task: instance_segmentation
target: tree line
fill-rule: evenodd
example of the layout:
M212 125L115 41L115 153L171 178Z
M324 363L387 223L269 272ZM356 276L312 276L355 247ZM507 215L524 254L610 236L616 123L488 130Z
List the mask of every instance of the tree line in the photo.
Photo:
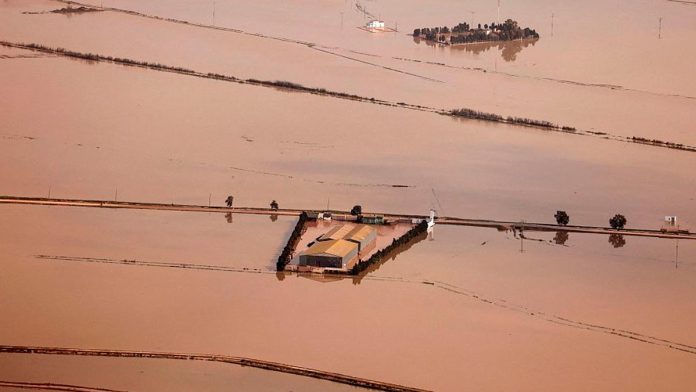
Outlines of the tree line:
M306 222L308 218L307 213L303 211L300 215L295 227L289 238L287 243L278 259L276 266L277 271L283 271L286 265L291 261L296 248L304 231Z
M495 41L506 41L518 39L539 38L539 34L535 30L528 27L523 28L518 25L517 21L508 18L504 23L500 24L493 23L484 25L478 24L477 28L472 28L468 23L464 22L458 24L450 29L446 26L440 27L434 27L416 28L413 32L413 37L422 37L427 40L440 42L448 44Z

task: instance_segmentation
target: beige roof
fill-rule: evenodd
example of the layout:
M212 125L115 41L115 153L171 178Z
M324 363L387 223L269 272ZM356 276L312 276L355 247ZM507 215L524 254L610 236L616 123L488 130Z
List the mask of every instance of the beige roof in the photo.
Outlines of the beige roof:
M342 225L340 226L336 226L320 237L320 241L332 239L330 240L337 240L346 238L346 235L355 227L350 225Z
M357 243L352 242L341 239L337 240L331 240L318 242L303 252L302 255L318 255L325 254L334 256L343 257L349 254L357 248Z
M366 239L371 233L375 231L373 227L366 225L358 225L345 235L344 239L349 240L354 240L361 241Z

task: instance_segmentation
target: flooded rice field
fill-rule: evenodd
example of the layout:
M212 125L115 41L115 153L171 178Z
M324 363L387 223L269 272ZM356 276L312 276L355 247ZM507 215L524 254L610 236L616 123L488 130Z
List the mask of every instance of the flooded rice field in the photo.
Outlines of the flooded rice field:
M333 208L348 209L358 203L371 211L423 213L434 207L443 216L550 222L556 209L568 209L574 224L604 225L616 212L626 215L631 227L659 228L664 215L677 214L686 227L696 221L693 169L696 157L693 153L469 120L461 120L428 113L204 79L135 68L54 57L2 61L1 83L14 93L0 96L0 114L4 120L1 138L3 174L1 194L127 200L162 202L222 205L228 194L234 194L236 205L265 207L273 198L287 208L323 208L329 201Z
M696 145L692 114L696 108L696 88L690 75L694 51L682 51L696 36L696 30L691 24L696 8L661 0L659 6L624 6L628 15L616 26L617 21L595 21L596 13L578 12L579 6L572 6L565 17L558 10L558 27L551 38L546 14L541 21L535 17L515 17L524 24L535 26L541 33L542 39L515 56L516 61L505 61L495 49L476 54L456 48L433 48L415 42L406 32L373 35L353 27L362 23L362 15L354 12L355 4L347 2L333 6L313 3L293 4L283 15L297 15L297 24L272 22L282 10L274 7L223 2L216 3L216 18L213 26L209 4L182 1L180 6L172 6L171 2L106 2L105 6L138 11L143 15L189 22L178 23L115 11L96 12L74 15L52 14L26 14L16 0L8 0L0 10L0 36L7 41L32 43L147 61L246 78L282 80L370 97L448 109L463 107L506 115L539 119L573 127L629 137L633 136ZM454 25L455 2L436 7L442 14L421 17L417 10L423 6L415 1L407 25ZM665 35L658 39L645 20L659 12L665 19ZM57 1L37 1L32 7L50 10L66 6ZM404 7L402 3L375 2L387 14ZM474 13L489 22L496 9ZM304 20L317 18L335 23L318 25ZM515 15L528 12L539 13L540 8L528 7L525 11L515 10ZM595 25L611 26L613 32L591 27ZM344 28L340 29L340 11L345 15ZM198 23L223 29L218 30L190 24ZM522 64L506 69L503 64ZM317 39L306 40L308 34ZM238 21L248 15L245 23Z
M438 47L407 35L415 28L495 21L495 2L335 1L242 1L81 0L103 11L51 13L67 2L48 0L0 1L0 42L36 44L249 79L289 82L362 96L360 100L253 85L0 45L0 195L171 203L221 206L230 194L235 206L266 207L276 199L282 208L347 210L358 203L366 211L425 215L432 208L441 216L552 223L556 210L567 210L573 225L605 226L616 212L627 216L629 228L660 229L666 215L678 215L680 228L696 231L696 153L614 140L614 136L633 136L696 145L696 80L692 76L695 5L673 1L565 2L538 0L526 4L501 1L501 18L511 17L541 33L538 41ZM431 390L692 390L696 382L696 304L696 243L691 241L557 232L519 232L438 225L358 276L341 277L275 272L276 262L297 220L288 216L3 205L0 213L0 344L209 354L247 357ZM44 383L113 390L343 390L356 388L321 380L229 364L137 358L104 358L2 353L0 357L0 389L40 389ZM588 136L442 115L438 111L462 107L547 121L597 132ZM396 33L371 33L357 28L371 18L382 18ZM406 229L380 230L380 248ZM328 228L311 227L299 248Z
M672 241L626 238L624 247L615 248L604 236L570 235L564 246L555 244L551 235L526 234L543 241L526 240L523 245L510 234L488 229L437 227L432 240L422 239L363 279L320 280L292 274L278 276L269 268L276 256L269 250L285 240L287 224L257 216L227 224L221 214L154 212L146 213L58 207L3 206L2 247L13 252L3 255L2 300L3 317L17 327L3 329L1 341L15 344L229 354L260 358L438 390L512 388L522 390L558 388L583 390L588 384L600 390L619 385L632 389L659 389L684 390L693 383L693 354L670 348L671 344L693 344L694 309L688 295L696 278L693 243L681 242L677 262ZM250 267L248 272L211 271L194 268L161 268L138 263L114 264L74 260L40 259L34 255L60 252L64 255L207 264ZM144 375L155 373L156 381L169 374L169 366L180 366L193 373L197 367L129 359L117 366L124 379L136 383ZM40 364L43 356L33 360L38 370L29 370L23 356L4 355L2 361L21 371L20 381L33 381L50 378ZM268 243L254 257L247 254L244 243L258 236ZM603 327L645 335L649 343L609 333ZM78 359L98 368L115 359ZM144 247L131 238L118 235L129 230L148 243ZM92 384L92 377L82 378L62 378L52 380ZM59 235L66 221L73 233L91 232L91 235ZM182 229L207 233L183 237ZM181 251L183 247L199 251L194 256ZM215 364L211 377L223 371ZM170 245L185 238L185 246ZM67 221L64 215L79 217ZM499 370L509 375L501 379Z

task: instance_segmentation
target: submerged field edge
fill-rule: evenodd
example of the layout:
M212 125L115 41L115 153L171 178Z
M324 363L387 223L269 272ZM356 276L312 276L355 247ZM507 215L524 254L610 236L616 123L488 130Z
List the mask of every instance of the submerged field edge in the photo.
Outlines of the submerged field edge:
M225 363L256 368L308 377L349 385L363 388L393 392L422 392L427 390L378 381L360 378L342 374L298 366L249 358L233 356L208 354L176 353L144 351L133 351L98 349L88 349L53 347L28 346L0 345L0 353L60 355L109 357L140 358L182 360L204 361Z
M78 52L62 48L55 48L33 43L18 43L0 40L0 45L15 48L35 51L94 62L105 62L191 76L208 79L273 88L324 96L392 107L434 113L455 118L461 118L528 127L549 131L575 135L599 137L601 139L659 147L691 152L696 152L696 147L679 143L633 136L633 137L615 135L600 131L581 130L571 126L555 124L549 121L507 116L479 111L468 108L452 109L448 110L401 102L393 102L376 98L312 87L308 87L294 82L258 80L253 78L243 79L233 76L210 72L206 73L185 68L124 58L115 57L89 53Z

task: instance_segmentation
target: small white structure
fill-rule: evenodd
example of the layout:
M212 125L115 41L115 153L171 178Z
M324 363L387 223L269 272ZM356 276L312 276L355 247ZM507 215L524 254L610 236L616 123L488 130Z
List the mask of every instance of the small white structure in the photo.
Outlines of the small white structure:
M366 24L366 28L371 29L384 29L385 27L385 23L384 21L376 20L371 20Z
M672 226L676 226L677 222L677 216L665 216L665 222Z
M435 224L435 214L436 214L435 210L431 209L429 219L427 220L428 228L431 229Z

